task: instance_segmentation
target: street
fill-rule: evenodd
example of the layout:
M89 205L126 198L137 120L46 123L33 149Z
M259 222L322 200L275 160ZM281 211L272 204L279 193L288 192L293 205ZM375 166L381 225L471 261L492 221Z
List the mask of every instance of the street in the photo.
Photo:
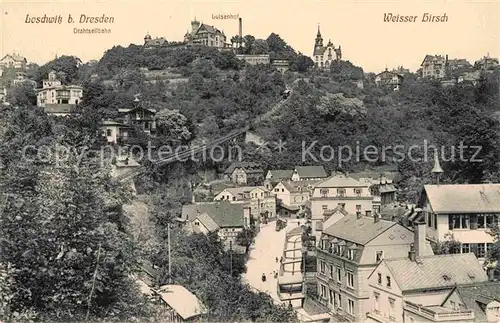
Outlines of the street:
M286 228L278 232L275 231L276 222L271 222L267 224L261 224L261 229L256 238L255 243L251 248L247 265L247 271L243 276L243 281L247 283L252 287L257 290L268 293L275 301L280 302L277 292L277 279L274 278L273 271L279 272L280 262L276 262L276 258L280 259L283 255L286 233L292 229L298 227L297 222L300 220L294 219L288 219L288 224ZM266 281L262 283L262 276L263 272L266 276Z

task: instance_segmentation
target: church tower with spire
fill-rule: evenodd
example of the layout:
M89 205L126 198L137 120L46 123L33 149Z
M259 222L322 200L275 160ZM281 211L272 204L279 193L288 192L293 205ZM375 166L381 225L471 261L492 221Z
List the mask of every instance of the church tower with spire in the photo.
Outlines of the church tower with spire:
M334 45L329 39L327 46L324 46L323 39L321 33L319 23L318 28L314 46L313 56L313 60L317 68L325 69L329 69L334 60L341 60L341 51L340 46L336 49Z

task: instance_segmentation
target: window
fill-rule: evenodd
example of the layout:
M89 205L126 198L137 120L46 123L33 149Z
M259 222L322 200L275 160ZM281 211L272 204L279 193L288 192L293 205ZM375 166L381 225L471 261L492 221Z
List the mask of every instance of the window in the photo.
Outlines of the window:
M470 251L470 244L466 243L463 243L461 247L461 252L464 253L469 253Z
M352 249L348 249L347 257L349 260L353 260L354 258L354 250Z
M449 230L458 229L470 229L470 216L468 215L449 215L448 218L449 226Z
M379 213L380 213L380 206L378 205L375 206L374 204L373 208L374 212Z
M437 215L438 214L434 214L434 224L433 222L434 226L434 229L437 230L437 220L438 222L437 218L438 220Z
M112 130L111 129L107 129L106 131L106 135L108 136L112 136Z
M380 294L375 292L374 293L374 309L375 313L380 313Z
M321 261L320 264L320 269L322 274L325 274L326 266L325 262L323 261Z
M483 243L479 243L477 246L477 250L476 257L479 258L484 258L485 256L485 244Z
M322 210L327 210L328 206L326 205L322 205Z
M352 272L347 272L347 285L348 287L352 287L353 289L354 285L354 276Z
M275 192L279 192L279 189L275 188L277 189L274 189Z
M333 292L334 302L334 308L337 308L338 306L337 293Z
M336 294L338 295L338 307L341 308L342 308L342 298L340 294Z
M321 189L320 191L321 197L325 197L325 199L328 195L329 191L328 189Z
M391 298L389 298L390 309L389 310L389 319L392 321L396 320L395 319L395 300Z
M337 280L339 282L341 282L342 281L341 268L337 267L336 266Z
M334 302L335 297L335 293L331 290L329 292L329 304L333 304Z
M352 315L354 315L354 301L350 299L348 299L348 313Z
M345 189L337 189L337 196L342 197L346 196L345 195Z
M456 310L456 303L454 301L450 301L450 305L453 310Z
M358 197L360 197L362 192L362 190L360 189L355 189L354 192Z
M334 266L330 264L329 267L329 277L333 278L334 276Z
M327 290L325 285L321 284L321 297L324 299L326 299L327 295Z
M366 210L365 213L365 214L367 217L371 217L371 211L370 210Z
M386 285L389 289L391 286L391 280L390 276L386 276L387 284Z
M432 227L432 215L431 213L427 213L427 225L428 227Z
M383 258L383 251L377 251L376 254L376 262L380 262Z
M378 273L378 281L377 279L378 284L382 284L382 274L380 273Z

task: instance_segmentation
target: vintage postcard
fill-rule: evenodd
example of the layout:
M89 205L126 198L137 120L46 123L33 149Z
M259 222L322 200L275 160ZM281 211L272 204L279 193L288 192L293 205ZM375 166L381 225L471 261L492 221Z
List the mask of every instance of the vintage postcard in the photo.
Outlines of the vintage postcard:
M464 322L500 322L500 0L383 0L345 1L275 0L265 1L189 0L0 0L0 322Z

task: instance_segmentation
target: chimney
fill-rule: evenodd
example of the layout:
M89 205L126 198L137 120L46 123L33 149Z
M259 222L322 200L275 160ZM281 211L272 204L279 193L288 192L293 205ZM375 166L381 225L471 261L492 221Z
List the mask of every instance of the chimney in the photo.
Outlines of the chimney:
M373 218L374 216L374 223L380 222L379 221L379 214L375 212Z
M361 212L359 211L356 212L357 219L360 219L362 216Z
M408 254L409 259L412 261L416 261L416 258L414 245L413 242L410 246L410 250Z
M414 227L414 245L416 257L421 257L424 255L426 244L426 238L425 225L427 225L423 222L421 221L416 223Z
M242 18L239 18L239 46L237 47L241 47L241 43L243 38L242 35Z

